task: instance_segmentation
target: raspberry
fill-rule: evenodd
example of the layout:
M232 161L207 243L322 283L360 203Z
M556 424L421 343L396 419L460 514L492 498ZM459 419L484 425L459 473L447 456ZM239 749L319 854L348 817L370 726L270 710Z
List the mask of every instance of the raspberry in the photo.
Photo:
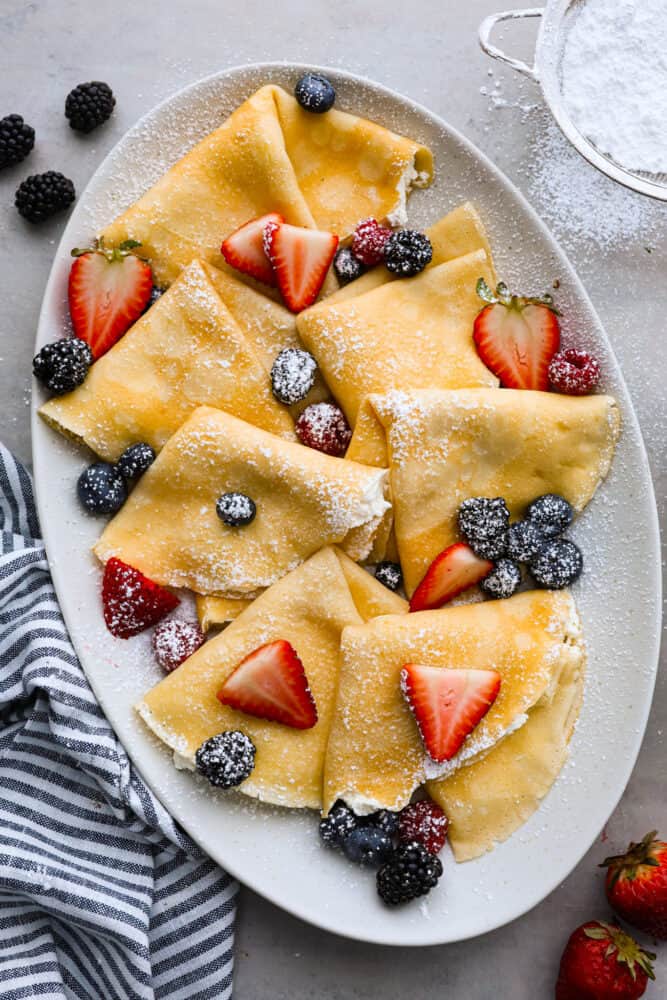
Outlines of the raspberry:
M179 598L163 587L146 577L138 570L112 556L106 563L103 580L102 599L104 617L108 630L118 638L127 639L155 624L172 611L180 602Z
M335 457L340 457L344 455L352 435L351 430L343 412L336 404L329 402L320 402L309 405L301 414L296 422L295 429L297 436L302 444Z
M443 810L431 799L425 798L407 806L400 812L398 830L400 843L416 840L422 843L431 854L438 854L445 845L449 822Z
M359 223L355 230L352 242L352 251L355 257L366 266L373 266L382 262L384 258L384 250L386 242L392 234L392 229L382 226L373 218L369 218Z
M562 394L579 396L592 393L599 384L601 373L600 364L595 358L586 352L573 349L569 349L554 355L549 365L548 372L549 381L553 390Z
M197 621L185 621L174 619L167 619L157 624L152 635L152 647L158 665L167 672L174 670L197 651L206 639Z

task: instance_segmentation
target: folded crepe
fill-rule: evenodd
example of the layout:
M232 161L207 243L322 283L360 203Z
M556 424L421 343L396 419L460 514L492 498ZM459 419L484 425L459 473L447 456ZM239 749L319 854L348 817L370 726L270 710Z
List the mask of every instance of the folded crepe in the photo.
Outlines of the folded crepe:
M533 815L559 774L568 756L568 746L582 702L586 663L577 645L562 649L563 664L558 684L552 698L543 698L529 713L526 724L509 735L484 756L447 778L426 783L428 794L443 808L450 822L448 836L456 861L467 861L479 856L507 838Z
M324 454L270 434L221 411L201 406L173 435L103 533L93 550L102 561L114 556L135 567L160 584L193 589L196 593L248 597L271 585L323 546L339 543L354 559L365 558L390 507L385 497L387 472ZM254 521L243 527L228 527L216 515L216 500L226 492L242 492L253 499L258 510Z
M217 407L270 432L294 440L293 421L287 409L273 398L270 381L269 342L263 331L270 324L275 341L294 339L294 326L289 327L283 316L287 311L229 276L211 277L216 270L199 261L192 262L165 293L91 369L84 383L72 393L51 399L40 408L40 416L63 433L83 442L105 459L114 462L128 445L141 441L158 450L200 404Z
M321 808L324 757L337 689L340 635L344 627L362 623L371 611L397 612L408 605L331 547L321 550L254 601L225 631L210 641L148 693L136 707L145 722L178 756L179 760L192 768L197 747L210 736L228 729L240 729L252 739L257 749L254 770L238 791L281 806ZM301 657L318 712L318 723L310 730L297 730L281 724L260 719L222 705L215 697L224 681L244 657L260 645L285 637Z
M526 722L538 704L553 699L563 670L573 657L582 663L584 654L579 621L572 598L565 592L530 591L505 600L483 602L400 616L387 616L344 629L341 641L341 667L336 709L329 739L324 776L324 809L326 813L339 797L358 813L365 814L379 808L397 810L405 806L420 783L451 773L477 759ZM414 718L400 690L400 671L408 661L452 669L495 669L503 678L497 700L452 760L438 765L426 755Z
M586 506L609 470L621 426L616 402L606 394L577 397L523 390L464 389L453 391L426 390L373 396L366 402L374 422L383 428L390 461L390 477L396 538L407 592L411 595L435 556L458 538L456 513L463 499L475 496L504 497L513 519L522 516L528 504L539 495L551 492L564 496L578 512ZM367 452L355 449L352 441L348 455L358 460Z
M405 197L411 186L428 184L434 167L430 151L417 142L401 137L370 121L336 110L317 116L304 111L289 94L272 84L254 93L222 125L191 149L145 194L103 232L107 243L131 238L138 240L151 260L157 284L168 285L194 258L202 258L217 266L223 265L219 247L224 237L250 219L272 211L280 213L292 224L331 230L343 237L352 231L359 220L368 216L404 218Z

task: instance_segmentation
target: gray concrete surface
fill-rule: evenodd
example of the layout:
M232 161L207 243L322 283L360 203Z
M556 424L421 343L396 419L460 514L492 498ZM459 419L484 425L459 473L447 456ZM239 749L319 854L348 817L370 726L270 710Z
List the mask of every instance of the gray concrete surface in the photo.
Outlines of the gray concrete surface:
M665 357L667 217L662 206L614 188L568 150L549 122L536 87L494 66L478 50L475 31L482 17L503 5L501 0L423 0L418 4L361 0L235 0L190 0L186 3L122 0L101 4L78 0L0 0L2 59L0 115L22 112L38 131L37 146L29 161L0 175L0 438L27 462L30 458L28 410L30 360L40 302L62 220L31 230L12 209L14 189L27 173L53 168L69 174L80 192L103 156L144 111L181 86L226 66L258 60L298 60L338 66L366 74L424 103L455 125L494 159L546 218L578 269L609 333L632 393L649 450L661 513L667 480L664 449L667 364ZM242 895L237 932L236 1000L320 1000L448 997L454 1000L541 1000L552 996L559 954L570 930L586 918L607 915L597 862L610 850L656 826L667 836L666 768L667 678L662 673L640 759L626 793L599 842L565 883L526 917L480 939L454 946L411 950L370 947L325 934L292 918L247 890ZM90 78L109 80L118 98L117 111L109 124L85 139L71 133L62 115L65 95L72 86ZM648 988L651 1000L667 996L667 944L658 960L659 983ZM505 33L506 44L528 53L530 39L514 29Z

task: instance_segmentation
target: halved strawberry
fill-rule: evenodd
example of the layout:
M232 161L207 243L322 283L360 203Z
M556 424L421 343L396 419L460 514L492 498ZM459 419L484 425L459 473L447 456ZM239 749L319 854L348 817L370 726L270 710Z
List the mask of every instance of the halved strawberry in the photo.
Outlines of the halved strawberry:
M406 664L401 671L401 688L415 717L425 747L430 757L439 763L449 760L457 753L464 741L488 711L498 695L501 683L501 676L493 670L453 669L415 664Z
M70 270L68 290L69 306L75 336L87 342L95 359L101 357L127 330L142 314L150 298L153 286L152 270L149 264L134 253L139 243L132 240L125 241L117 247L106 247L101 237L91 248L71 250L75 259Z
M279 288L285 303L292 312L299 312L312 304L317 298L338 246L338 236L332 233L298 227L284 223L271 230L267 230L266 241Z
M534 298L511 295L504 283L498 283L495 295L482 277L477 284L477 293L487 304L477 316L474 323L473 337L479 356L487 367L500 379L503 387L547 391L549 387L548 367L560 344L560 331L557 313L550 295Z
M435 558L410 600L410 612L435 609L440 607L463 591L480 582L493 568L493 562L478 557L467 543L459 542L448 547Z
M106 563L104 573L102 591L103 612L107 627L114 636L126 639L157 623L176 607L181 602L173 593L146 577L138 570L112 556Z
M315 702L311 693L303 665L296 652L288 641L281 639L266 644L256 649L244 658L224 683L217 696L222 703L256 717L278 722L299 729L308 729L316 724L318 717Z
M276 282L274 271L265 251L264 242L265 227L275 227L284 222L283 215L273 212L251 220L241 226L225 239L221 247L221 252L226 262L236 269L264 283L275 286Z

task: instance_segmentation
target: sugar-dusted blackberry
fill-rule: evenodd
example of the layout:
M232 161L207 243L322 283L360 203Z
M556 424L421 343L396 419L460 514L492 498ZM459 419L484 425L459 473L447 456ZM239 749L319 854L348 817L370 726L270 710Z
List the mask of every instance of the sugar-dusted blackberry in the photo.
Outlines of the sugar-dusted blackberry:
M531 562L529 566L532 576L540 586L552 590L565 588L574 582L580 576L583 569L583 557L579 548L572 541L561 539L556 539L549 542L537 555Z
M271 371L271 380L273 395L280 402L286 405L291 405L299 402L305 398L313 387L317 366L315 359L308 351L298 348L286 348L279 353L274 362Z
M331 82L323 74L307 73L298 80L295 89L295 98L303 109L312 113L320 114L328 111L334 106L336 95L335 90Z
M226 789L237 786L247 779L254 769L256 748L251 739L240 730L229 730L213 736L202 743L195 753L195 765L198 772L206 777L213 786Z
M35 134L34 129L26 123L20 114L11 114L0 119L0 169L21 162L30 153L34 146Z
M77 483L77 493L82 506L89 512L95 514L112 514L117 512L122 506L127 498L127 490L124 479L112 464L104 462L97 462L90 466L81 473Z
M400 230L391 234L384 245L384 259L387 269L392 273L402 277L410 277L422 271L432 260L433 250L431 242L425 234L414 230Z
M494 560L502 557L506 550L510 514L504 499L500 498L473 497L465 500L459 507L458 516L459 531L479 558Z
M140 442L131 445L122 453L116 464L116 468L124 478L132 480L139 478L151 465L155 461L156 455L154 449L148 444L144 442Z
M350 247L341 247L335 255L333 265L336 276L341 285L345 285L358 278L365 272L365 268L361 262L353 253Z
M527 509L526 518L536 525L545 537L552 538L561 535L569 526L573 520L574 512L572 507L566 499L556 494L545 494L533 500Z
M378 866L384 863L392 853L393 847L391 837L381 829L375 826L364 825L356 828L349 833L342 841L342 849L348 859L355 863L366 866Z
M510 525L507 538L507 556L519 562L528 562L535 557L548 541L543 534L537 524L529 520L521 520Z
M399 845L388 860L377 872L377 889L382 901L391 906L408 902L427 893L436 886L443 871L442 863L438 857L432 854L416 839Z
M75 337L69 337L45 345L33 359L33 375L55 395L61 395L72 391L83 383L93 362L93 356L89 346L85 341Z
M256 516L256 503L248 496L239 492L231 492L221 495L216 502L216 512L219 518L227 525L231 527L241 527L250 524Z
M403 580L402 570L399 564L391 561L381 561L376 565L375 572L375 578L386 587L390 590L395 592L402 586Z
M112 91L108 84L100 81L91 81L77 85L67 96L65 106L65 115L68 119L71 128L84 133L88 133L106 121L111 115L116 102Z
M395 837L398 831L399 819L399 813L391 811L387 809L382 809L364 817L364 822L369 825L378 828L391 837Z
M497 561L489 574L481 580L480 587L484 593L493 598L504 599L511 597L521 584L521 570L517 562L507 558L502 558Z
M347 449L352 436L352 431L343 412L338 405L332 402L323 401L308 405L299 416L295 425L295 431L299 440L304 446L312 448L334 457L342 457Z
M15 205L20 215L31 223L38 223L69 207L75 199L75 191L73 183L61 173L54 171L48 171L41 174L31 175L21 183L15 194Z
M343 802L339 800L332 808L327 816L321 819L319 825L319 836L328 847L340 847L344 839L349 833L357 827L359 820L352 810Z

